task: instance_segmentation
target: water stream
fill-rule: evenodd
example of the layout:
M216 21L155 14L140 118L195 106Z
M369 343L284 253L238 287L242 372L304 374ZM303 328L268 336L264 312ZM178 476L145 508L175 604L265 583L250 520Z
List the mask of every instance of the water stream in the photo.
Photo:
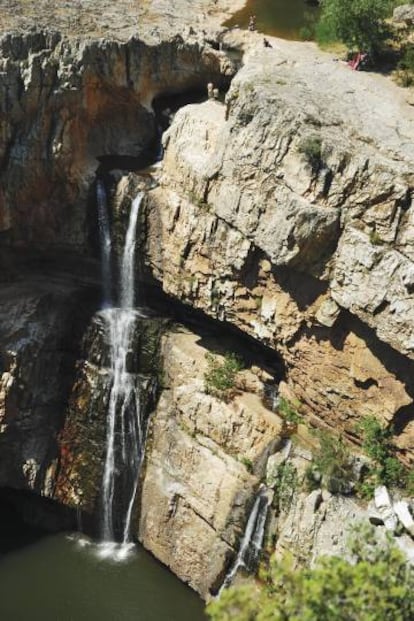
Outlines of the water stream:
M106 449L102 487L102 511L101 540L105 543L101 548L102 556L116 555L121 558L129 551L131 520L136 496L140 467L144 451L145 429L141 408L140 383L135 373L131 372L128 365L132 344L132 339L139 314L134 308L135 300L135 259L136 231L143 194L139 193L132 203L122 256L120 263L119 286L119 294L120 306L106 309L102 313L106 323L110 354L112 380L109 397L107 420ZM121 515L115 520L121 510Z
M221 587L220 592L231 585L239 570L243 568L250 572L255 570L259 561L263 543L267 515L270 501L269 496L269 490L262 486L257 495L248 519L245 530L237 556Z
M107 197L105 187L102 181L98 179L96 189L98 213L98 224L101 255L102 286L103 294L103 308L111 306L111 280L111 263L112 245L111 241L107 202Z

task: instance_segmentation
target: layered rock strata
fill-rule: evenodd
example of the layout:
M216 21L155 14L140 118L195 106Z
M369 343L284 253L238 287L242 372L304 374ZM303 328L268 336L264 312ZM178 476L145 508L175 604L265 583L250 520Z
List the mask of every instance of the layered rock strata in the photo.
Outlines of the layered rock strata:
M233 81L225 103L210 102L181 109L164 138L165 153L161 185L148 197L147 263L153 276L161 283L165 291L223 321L236 325L259 341L277 350L286 362L289 386L303 405L303 411L327 425L355 436L355 423L362 415L373 414L388 423L397 423L402 458L409 460L413 455L412 377L414 300L411 283L414 272L412 212L414 115L398 89L377 76L351 73L346 66L314 52L314 47L275 41L273 49L255 47L245 59L245 65Z

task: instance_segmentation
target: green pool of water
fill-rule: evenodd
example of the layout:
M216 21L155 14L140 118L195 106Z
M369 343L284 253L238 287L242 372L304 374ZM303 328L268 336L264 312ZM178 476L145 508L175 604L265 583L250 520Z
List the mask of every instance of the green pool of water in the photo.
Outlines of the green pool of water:
M302 38L301 33L302 29L311 27L317 19L319 12L318 8L307 3L303 0L248 0L246 6L241 10L233 15L234 16L223 24L230 27L237 25L243 28L247 28L250 16L254 14L257 19L257 30L262 33L292 40L297 40Z
M203 621L205 618L201 599L140 547L127 559L122 562L99 558L97 547L84 540L60 534L41 538L35 542L0 556L0 621Z

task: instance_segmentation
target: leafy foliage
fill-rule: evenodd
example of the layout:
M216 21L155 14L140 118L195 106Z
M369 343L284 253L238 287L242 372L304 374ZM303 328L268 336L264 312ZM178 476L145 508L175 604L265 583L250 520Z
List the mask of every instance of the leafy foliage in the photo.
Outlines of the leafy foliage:
M342 438L334 436L324 431L318 431L319 443L319 449L314 453L312 471L316 471L332 493L346 493L350 491L351 483L354 477L352 457L345 443ZM306 476L311 479L309 471Z
M208 365L208 369L204 375L205 388L205 392L224 400L228 400L231 396L236 386L236 376L243 369L243 364L239 357L232 353L226 353L223 360L216 356L207 352L206 357Z
M291 503L293 495L298 484L298 477L297 470L294 465L288 462L284 462L277 467L276 478L274 486L275 490L275 497L274 501L277 505L279 511L284 511L288 509Z
M398 64L399 74L399 80L402 86L408 87L413 85L414 81L414 47L411 43L411 45L407 46Z
M253 473L254 469L253 463L252 460L246 457L241 457L240 461L246 468L249 473Z
M299 144L298 149L300 153L302 153L314 171L320 167L322 159L322 142L320 136L314 135L303 139Z
M354 564L342 557L326 557L319 560L314 568L302 568L295 571L291 560L287 555L281 563L274 562L261 574L261 583L251 583L235 586L223 592L220 598L212 601L206 609L211 621L411 621L414 617L414 568L407 563L402 553L388 539L381 546L376 543L372 526L358 531L349 544L349 550L353 557Z
M373 461L373 466L367 476L367 480L363 482L361 489L363 495L370 496L376 485L383 484L392 487L394 486L403 488L407 486L412 477L395 456L395 447L392 441L393 432L392 428L384 427L375 416L367 416L362 419L357 428L362 435L362 447L367 455Z
M390 35L384 19L390 14L391 5L390 0L323 0L321 16L317 29L317 36L323 40L334 39L341 41L350 49L368 52L374 54L379 51L384 41Z
M288 423L297 424L301 421L301 418L297 411L295 407L291 402L284 398L280 396L278 403L278 412L283 419Z

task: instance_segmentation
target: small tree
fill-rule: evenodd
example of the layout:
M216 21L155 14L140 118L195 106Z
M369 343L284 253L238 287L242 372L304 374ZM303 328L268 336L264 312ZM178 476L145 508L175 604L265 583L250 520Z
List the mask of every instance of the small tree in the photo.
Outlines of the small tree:
M390 14L390 0L323 0L321 15L317 30L325 37L330 34L332 39L340 40L350 49L368 52L374 55L378 52L389 32L384 19Z

